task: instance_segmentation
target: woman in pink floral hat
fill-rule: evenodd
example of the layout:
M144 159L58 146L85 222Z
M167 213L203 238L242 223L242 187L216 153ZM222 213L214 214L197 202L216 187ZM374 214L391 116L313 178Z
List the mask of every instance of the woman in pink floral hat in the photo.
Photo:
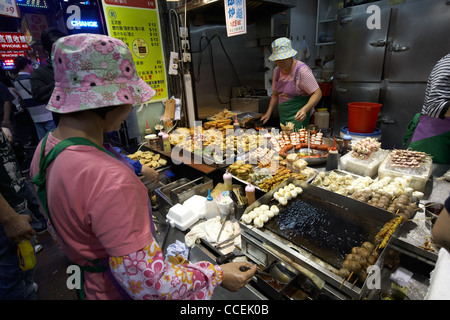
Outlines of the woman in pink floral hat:
M137 74L131 52L122 41L104 35L78 34L59 39L53 46L53 63L55 75L55 87L47 109L60 114L60 121L56 129L44 138L38 147L33 159L30 172L37 187L38 195L49 217L49 222L62 249L72 262L80 266L84 273L84 284L79 292L80 298L93 299L210 299L217 286L221 285L231 291L236 291L249 282L255 271L255 267L245 272L238 271L240 266L251 266L247 263L230 263L219 266L207 262L191 263L180 265L165 261L161 248L154 238L154 231L147 191L132 169L102 147L104 133L118 130L133 106L150 100L155 93Z

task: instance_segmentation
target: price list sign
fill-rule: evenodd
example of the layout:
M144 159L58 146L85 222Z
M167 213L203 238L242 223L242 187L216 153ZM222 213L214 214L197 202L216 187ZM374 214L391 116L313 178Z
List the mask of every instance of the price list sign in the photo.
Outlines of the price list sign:
M224 0L224 3L226 20L227 36L229 37L241 34L246 34L247 30L246 9L246 0Z
M104 13L106 20L108 35L121 40L128 46L133 56L139 76L156 91L156 96L150 101L162 101L167 99L168 95L165 66L161 36L159 16L156 0L102 0Z
M21 16L20 15L16 1L17 0L0 0L0 15L19 18Z

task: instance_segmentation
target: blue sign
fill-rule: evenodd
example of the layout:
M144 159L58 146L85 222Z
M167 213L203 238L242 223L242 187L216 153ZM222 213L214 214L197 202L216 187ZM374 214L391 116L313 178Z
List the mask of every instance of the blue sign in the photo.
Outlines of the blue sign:
M78 4L76 5L63 3L63 8L64 18L66 22L66 26L69 34L82 33L87 33L104 34L103 29L100 21L99 12L97 6Z

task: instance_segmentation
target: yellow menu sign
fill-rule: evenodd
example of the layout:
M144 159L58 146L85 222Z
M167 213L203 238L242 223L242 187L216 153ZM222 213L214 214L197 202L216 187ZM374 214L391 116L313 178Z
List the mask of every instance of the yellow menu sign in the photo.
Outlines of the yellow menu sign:
M150 101L159 101L166 100L168 96L167 84L165 66L161 36L159 16L158 8L156 4L156 0L102 0L104 14L107 27L108 35L121 40L128 46L133 55L138 74L145 81L156 91L156 96Z

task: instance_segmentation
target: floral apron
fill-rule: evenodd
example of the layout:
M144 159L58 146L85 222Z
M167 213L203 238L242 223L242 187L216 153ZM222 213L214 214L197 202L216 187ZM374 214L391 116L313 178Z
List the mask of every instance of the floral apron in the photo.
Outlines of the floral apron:
M298 130L309 125L310 121L310 112L306 113L306 118L302 121L298 121L294 119L297 112L309 101L309 97L305 96L301 96L297 95L296 90L296 81L300 67L306 65L303 63L297 67L294 77L294 81L288 82L282 82L278 81L280 74L280 69L278 69L278 73L276 76L276 84L275 88L279 95L288 100L277 105L278 106L280 121L284 126L288 122L294 123L294 129Z
M38 174L30 181L37 186L37 194L51 223L56 232L57 232L56 228L52 221L47 202L46 181L46 170L53 160L67 147L73 145L85 145L92 146L108 154L128 166L134 172L130 165L125 160L121 161L122 157L119 155L115 155L111 152L84 138L80 137L75 137L63 140L59 143L44 156L45 152L45 146L49 132L43 139L41 146L41 154ZM78 296L81 300L85 300L84 283L84 272L88 272L99 273L106 272L108 276L124 300L125 299L131 299L127 293L115 279L112 275L108 266L108 257L91 260L86 259L92 265L84 266L79 266L82 272L81 287L77 292ZM154 235L155 233L150 204L150 199L149 202L149 214L152 233Z

